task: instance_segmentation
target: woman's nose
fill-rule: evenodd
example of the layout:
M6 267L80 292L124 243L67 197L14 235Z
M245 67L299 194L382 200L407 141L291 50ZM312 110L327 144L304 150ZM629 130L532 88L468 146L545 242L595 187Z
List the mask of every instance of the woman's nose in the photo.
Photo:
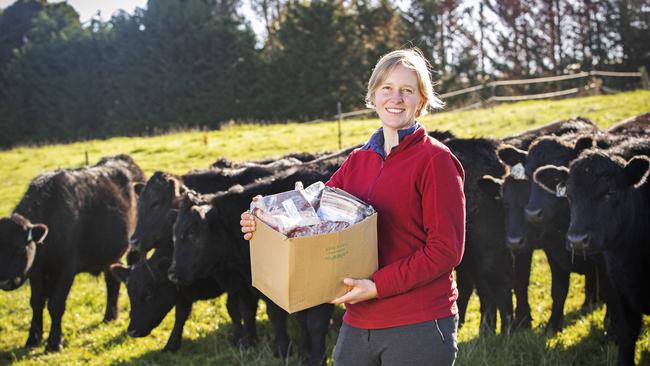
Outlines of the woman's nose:
M392 91L390 98L392 101L399 102L403 101L403 95L401 91L394 91L393 93Z

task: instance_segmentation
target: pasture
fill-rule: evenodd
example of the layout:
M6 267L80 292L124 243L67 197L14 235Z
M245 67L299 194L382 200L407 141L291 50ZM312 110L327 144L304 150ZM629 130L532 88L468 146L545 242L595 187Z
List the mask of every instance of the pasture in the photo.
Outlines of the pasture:
M183 346L175 355L158 352L166 341L173 323L172 313L149 337L133 339L126 334L129 303L123 287L119 303L120 317L115 323L101 323L106 295L103 280L84 274L77 277L69 297L63 323L64 350L56 354L44 354L44 346L29 350L22 349L30 323L29 286L25 285L18 290L0 293L0 364L33 365L204 365L276 365L281 363L270 354L271 327L262 302L258 311L259 343L255 349L243 351L230 346L228 339L230 326L224 298L196 303L185 328ZM18 148L0 152L0 215L9 214L34 176L43 170L84 166L87 154L92 165L102 156L123 153L130 154L148 175L157 170L182 173L192 168L204 168L220 157L238 161L280 156L292 152L335 150L339 147L336 121L310 124L291 123L274 125L237 124L215 131L186 131L151 137L96 140L63 145ZM544 333L544 326L551 312L550 273L543 252L537 251L534 257L529 293L533 319L533 329L506 336L478 337L479 320L477 297L472 297L465 325L460 331L458 365L613 365L616 355L615 347L605 341L603 330L604 305L585 312L579 310L584 298L583 277L573 274L565 309L566 325L563 331L555 335ZM429 129L450 130L460 137L482 136L499 137L515 134L546 123L579 115L592 119L603 129L629 117L650 111L650 91L636 91L609 96L599 96L540 102L523 102L474 111L435 113L419 120ZM347 147L364 142L380 123L375 119L347 120L342 123L342 146ZM636 363L650 366L650 317L646 316L642 333L637 343ZM343 309L337 309L328 340L331 354ZM291 326L292 339L297 340L297 326ZM49 329L49 318L45 316L44 330ZM297 359L293 356L288 364L297 364Z

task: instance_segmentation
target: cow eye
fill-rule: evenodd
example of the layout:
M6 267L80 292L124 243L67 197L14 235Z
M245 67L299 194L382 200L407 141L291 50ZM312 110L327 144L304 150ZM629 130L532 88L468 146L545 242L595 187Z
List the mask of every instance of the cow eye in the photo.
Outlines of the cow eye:
M145 293L145 300L146 302L150 302L152 301L154 297L154 293L149 291Z
M606 199L611 199L615 197L618 193L618 191L614 189L608 189L610 190L606 191L604 195L602 196Z

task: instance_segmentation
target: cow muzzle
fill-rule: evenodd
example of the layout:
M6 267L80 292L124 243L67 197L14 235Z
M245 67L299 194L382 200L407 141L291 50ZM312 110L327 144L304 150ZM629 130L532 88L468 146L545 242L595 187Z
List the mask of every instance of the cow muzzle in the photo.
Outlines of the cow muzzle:
M525 247L526 243L525 237L515 237L507 236L506 239L506 247L513 252L518 252L522 250Z
M17 278L11 279L0 280L0 289L1 289L5 291L11 291L21 286L23 282L23 280L19 277L15 277Z
M591 240L590 235L587 233L583 234L577 235L567 235L567 249L571 251L575 251L579 253L583 253L588 251L590 246Z
M542 208L533 210L526 208L525 211L526 220L530 223L535 224L539 224L543 222L544 220L544 212Z

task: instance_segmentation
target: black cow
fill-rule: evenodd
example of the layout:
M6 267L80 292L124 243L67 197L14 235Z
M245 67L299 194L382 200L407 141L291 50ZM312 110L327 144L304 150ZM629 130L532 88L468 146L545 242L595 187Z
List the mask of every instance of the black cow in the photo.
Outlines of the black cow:
M503 244L504 232L504 212L502 204L492 195L486 194L477 187L483 175L503 175L504 169L496 154L498 142L484 138L462 139L451 138L444 141L464 167L466 176L464 188L466 199L467 225L466 230L466 247L464 257L456 271L459 293L458 301L460 324L464 321L468 301L475 287L480 300L481 314L481 333L487 332L494 333L496 326L496 311L499 310L501 317L501 331L503 335L509 332L513 314L512 295L513 263L509 252ZM522 294L518 292L518 302L522 309L528 306L527 295L520 298Z
M307 185L317 181L326 181L342 162L341 158L324 160L317 164L304 164L279 174L243 187L233 187L229 191L202 198L193 198L191 194L186 194L174 226L174 258L169 273L170 279L178 284L191 283L197 279L226 273L230 274L222 285L229 293L239 297L244 303L257 293L251 286L249 245L242 237L239 222L240 213L247 210L253 197L257 195L267 195L293 189L295 181L300 181ZM320 365L325 363L325 339L333 308L332 304L324 304L299 312L298 316L303 332L299 348L301 357L308 360L311 365ZM267 309L275 330L274 350L282 355L286 355L289 344L289 340L286 330L286 312L267 300ZM242 313L245 321L247 315Z
M561 136L569 134L575 136L574 132L597 132L598 128L593 122L580 118L556 122L522 134L506 138L502 141L518 144L517 147L506 145L498 151L499 157L509 168L509 173L502 178L486 175L479 181L479 187L491 195L501 197L506 210L506 244L515 256L515 293L521 294L521 301L522 307L517 307L515 326L530 327L530 312L526 297L532 252L535 247L541 244L562 241L563 233L562 228L536 227L529 226L524 213L533 189L530 180L527 176L528 162L526 151L520 149L533 148L537 143L535 135L541 133L545 136ZM561 328L563 313L563 306L566 295L565 285L568 290L568 272L556 270L553 278L555 285L552 291L554 302L554 309L549 326L553 330ZM567 254L561 249L553 250L554 246L545 247L549 252L556 251L563 255ZM552 268L558 268L557 261L548 260ZM560 137L544 137L541 139L557 139ZM541 159L546 158L545 154L539 154ZM538 146L543 147L545 142ZM537 149L542 152L547 150ZM520 299L518 294L518 304Z
M86 272L97 274L104 272L107 288L107 305L103 321L109 321L118 317L117 300L119 292L119 282L109 273L109 265L118 262L128 247L128 237L133 225L135 214L135 196L132 186L133 182L145 176L130 157L122 155L104 159L95 166L87 168L59 170L40 174L30 184L26 193L16 207L11 218L0 218L0 287L5 290L12 290L18 287L29 277L31 288L31 304L33 315L26 346L31 347L39 345L42 339L43 311L46 303L52 320L46 351L59 351L62 345L61 322L69 290L77 273Z
M618 134L630 136L641 137L646 137L650 135L650 112L644 114L627 119L616 124L608 129L607 132L614 134Z
M285 159L277 164L261 165L253 165L241 168L226 168L191 171L180 177L172 174L158 171L144 184L140 184L135 187L138 193L137 224L130 241L132 247L142 252L146 252L153 248L158 247L160 242L171 241L172 233L172 226L174 217L170 217L171 210L178 210L181 194L189 188L197 193L212 193L225 190L236 184L248 184L259 178L272 175L277 171L300 163L294 159Z
M520 215L524 217L513 218L507 222L509 226L524 224L519 228L507 228L509 245L522 245L527 242L521 238L531 239L544 250L551 269L552 282L551 295L553 302L551 314L547 328L553 331L559 331L563 325L564 304L568 293L570 273L574 272L586 275L585 298L582 308L587 308L605 296L606 289L597 287L607 281L600 281L598 275L598 258L574 257L564 249L564 239L569 221L569 212L566 200L559 199L531 181L533 173L538 167L554 162L559 165L566 165L577 156L580 151L591 146L580 139L572 146L569 141L578 138L574 135L559 137L543 137L537 140L531 145L528 153L511 147L504 147L498 152L501 159L510 166L523 165L524 175L504 180L503 194L522 193L526 191L521 187L506 187L505 184L510 184L529 185L529 195L527 199L523 196L512 197L504 196L504 202L517 202L514 206L521 208L521 204L526 201L523 212L513 212L512 216ZM532 225L534 232L525 232Z
M187 286L179 286L173 283L168 279L167 274L172 261L173 247L170 243L156 249L151 257L128 267L118 264L111 266L112 273L126 285L130 303L130 320L127 333L132 337L144 337L157 327L172 308L176 309L174 326L163 350L172 352L178 350L181 344L184 325L191 312L194 301L215 298L224 293L219 283L212 277L198 280ZM237 344L242 337L241 332L237 327L241 322L241 316L238 308L232 308L232 301L227 301L227 308L235 329L232 341Z
M604 256L608 278L612 284L616 337L619 347L617 365L633 365L635 345L642 323L642 314L650 314L650 289L647 282L650 277L650 186L647 182L650 165L650 159L646 156L636 156L627 161L611 153L600 151L587 151L572 163L569 168L548 166L536 172L535 179L549 189L565 182L566 194L570 201L571 219L566 238L568 248L589 254L600 253ZM643 149L650 145L645 140Z

